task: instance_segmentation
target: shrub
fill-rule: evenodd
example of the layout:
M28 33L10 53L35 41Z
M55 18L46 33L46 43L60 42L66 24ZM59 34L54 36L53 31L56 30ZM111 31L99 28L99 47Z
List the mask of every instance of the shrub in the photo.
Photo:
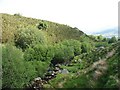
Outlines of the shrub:
M6 45L2 47L2 62L3 74L2 85L3 83L3 88L22 88L25 83L29 81L26 77L27 76L29 76L25 73L27 72L26 69L26 64L25 66L24 62L25 64L22 51L13 46L9 45ZM32 73L28 73L32 76Z
M80 55L81 53L81 44L78 40L74 40L70 39L72 40L66 40L62 42L62 44L67 46L68 47L73 47L74 49L74 55Z
M31 64L34 68L35 70L35 74L38 76L43 77L44 75L44 74L48 68L49 64L50 66L50 61L52 60L54 52L53 51L52 47L51 46L47 46L38 44L32 47L28 47L30 48L26 49L24 56L25 60Z
M20 16L18 17L23 16L19 13L15 13L14 16Z
M116 80L115 81L114 76L109 76L107 81L104 87L109 88L118 88L118 86Z
M68 63L74 56L75 55L80 55L81 53L81 44L78 40L74 40L70 39L72 40L66 40L56 45L55 44L54 50L55 54L53 59L52 62L53 64L62 63Z
M35 72L37 72L34 74L38 76L36 77L44 77L44 75L48 68L49 64L50 63L38 61L34 61L32 62L28 62L31 63L34 68L35 68Z
M115 43L117 40L115 36L113 37L110 39L109 39L108 43Z
M104 37L102 35L98 35L100 36L97 36L98 41L103 41Z
M30 48L26 49L25 54L24 53L25 60L30 61L38 61L49 62L53 57L54 53L51 47L49 45L49 47L45 45L42 45L38 44L36 45L32 46L34 47L28 47Z
M97 47L101 47L102 46L106 47L109 46L108 42L96 42L95 45Z
M61 44L57 44L54 49L55 55L54 53L54 57L52 61L53 64L61 63L65 63L70 61L70 59L74 57L74 48L70 46L69 47L65 45Z
M82 53L86 53L91 51L93 47L90 43L84 42L83 41L81 48L82 49Z
M25 29L19 30L17 36L16 34L16 38L15 42L16 46L22 48L24 50L28 47L33 44L38 44L36 43L43 44L47 41L46 40L43 33L42 32L37 30L38 29L31 28L29 29Z
M38 29L46 30L47 28L47 24L42 22L40 22L38 26L37 25Z

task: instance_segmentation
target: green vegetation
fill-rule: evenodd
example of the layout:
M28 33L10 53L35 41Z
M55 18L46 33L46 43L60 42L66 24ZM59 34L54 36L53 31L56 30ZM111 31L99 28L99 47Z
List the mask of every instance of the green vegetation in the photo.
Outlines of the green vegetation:
M82 51L82 53L86 53L91 51L94 47L92 46L93 45L87 42L83 42L81 47Z
M41 22L40 24L39 22L38 29L42 30L46 30L47 28L47 24Z
M115 43L117 40L115 36L113 37L110 39L109 39L108 43Z
M49 41L47 42L54 44L52 43L56 43L67 39L73 39L80 40L80 36L84 34L83 32L75 28L70 27L66 25L55 23L47 21L40 20L31 18L27 18L22 16L19 16L19 17L15 15L2 14L3 25L2 28L3 29L2 36L2 42L5 43L11 43L11 42L13 43L16 37L14 36L17 34L18 30L25 29L30 29L30 31L32 27L32 29L34 28L35 30L38 29L38 31L43 31L41 32L44 33L45 38ZM42 28L39 30L38 26L39 26ZM36 30L35 34L37 32ZM45 31L44 29L45 27Z
M25 54L24 53L25 60L30 61L36 61L34 60L38 61L49 62L53 57L53 49L52 51L51 47L48 47L44 45L42 45L38 44L32 47L28 47L30 48L26 49Z
M15 37L15 45L18 47L22 48L24 50L31 45L37 44L37 43L41 44L45 44L46 41L43 33L42 32L37 30L38 29L31 28L27 28L29 29L22 29L18 31Z
M27 66L30 64L26 65L26 64L24 60L22 51L13 46L9 45L3 45L2 48L2 57L3 61L2 62L3 74L3 78L2 82L3 84L3 88L19 88L24 87L22 86L26 83L28 83L29 79L28 79L31 75L32 77L30 78L34 77L34 73L32 71L28 71L29 74L27 74L26 66Z
M55 52L54 57L52 61L52 62L54 65L58 63L60 63L69 62L69 61L74 55L74 49L71 47L66 47L68 46L61 44L59 44L55 46L55 50L54 54Z
M77 40L66 40L62 42L62 44L68 46L66 47L70 47L74 49L74 55L77 56L75 55L80 55L81 53L81 43Z
M2 65L3 69L2 86L4 89L7 88L26 88L24 87L31 88L40 88L38 89L45 88L118 88L120 84L120 82L117 77L119 76L118 71L118 61L120 57L119 56L120 52L119 41L117 41L115 37L108 39L100 35L100 36L87 35L81 31L77 28L73 28L69 26L65 25L37 19L29 18L24 17L19 14L10 15L6 14L2 14L3 23L2 42L0 46L2 50ZM36 78L39 77L41 78Z

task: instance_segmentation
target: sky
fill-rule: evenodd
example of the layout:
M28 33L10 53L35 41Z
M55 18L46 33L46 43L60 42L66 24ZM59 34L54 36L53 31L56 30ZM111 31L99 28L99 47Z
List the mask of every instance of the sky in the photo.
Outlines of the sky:
M68 25L72 27L76 27L88 34L95 32L98 32L106 29L118 27L118 1L120 0L0 0L0 13L5 13L12 14L19 13L23 16L36 18L50 21Z

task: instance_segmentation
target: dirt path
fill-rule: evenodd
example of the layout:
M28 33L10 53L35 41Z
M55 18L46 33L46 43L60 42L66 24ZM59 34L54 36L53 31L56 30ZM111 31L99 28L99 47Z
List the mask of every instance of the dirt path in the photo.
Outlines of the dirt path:
M77 73L78 74L79 72L79 75L82 71L84 74L91 72L89 71L92 71L96 69L103 71L107 70L107 67L106 60L111 57L115 54L115 49L112 49L111 51L107 53L105 58L101 59L100 60L95 62L90 66L88 68L84 69ZM98 71L95 72L100 74L100 72Z

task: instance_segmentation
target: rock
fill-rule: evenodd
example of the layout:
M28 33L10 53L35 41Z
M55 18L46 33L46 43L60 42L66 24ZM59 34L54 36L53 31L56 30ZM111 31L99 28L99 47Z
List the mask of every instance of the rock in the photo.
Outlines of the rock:
M102 49L106 49L105 48L104 46L102 46L98 48Z
M33 89L34 87L35 90L39 90L43 87L43 83L41 78L39 77L36 78L32 81L31 82L29 86L26 87Z
M43 85L44 84L47 84L47 81L46 80L42 80Z
M38 77L33 80L35 81L41 81L43 80L39 77Z
M52 73L51 69L49 72L48 70L48 73Z
M77 63L77 60L74 60L75 63Z
M54 71L58 71L61 70L57 67L55 67Z
M61 70L59 70L58 73L61 73Z
M60 64L56 64L55 67L60 67L61 65Z
M62 72L60 73L64 74L68 74L70 72L66 69L64 69L60 71Z

